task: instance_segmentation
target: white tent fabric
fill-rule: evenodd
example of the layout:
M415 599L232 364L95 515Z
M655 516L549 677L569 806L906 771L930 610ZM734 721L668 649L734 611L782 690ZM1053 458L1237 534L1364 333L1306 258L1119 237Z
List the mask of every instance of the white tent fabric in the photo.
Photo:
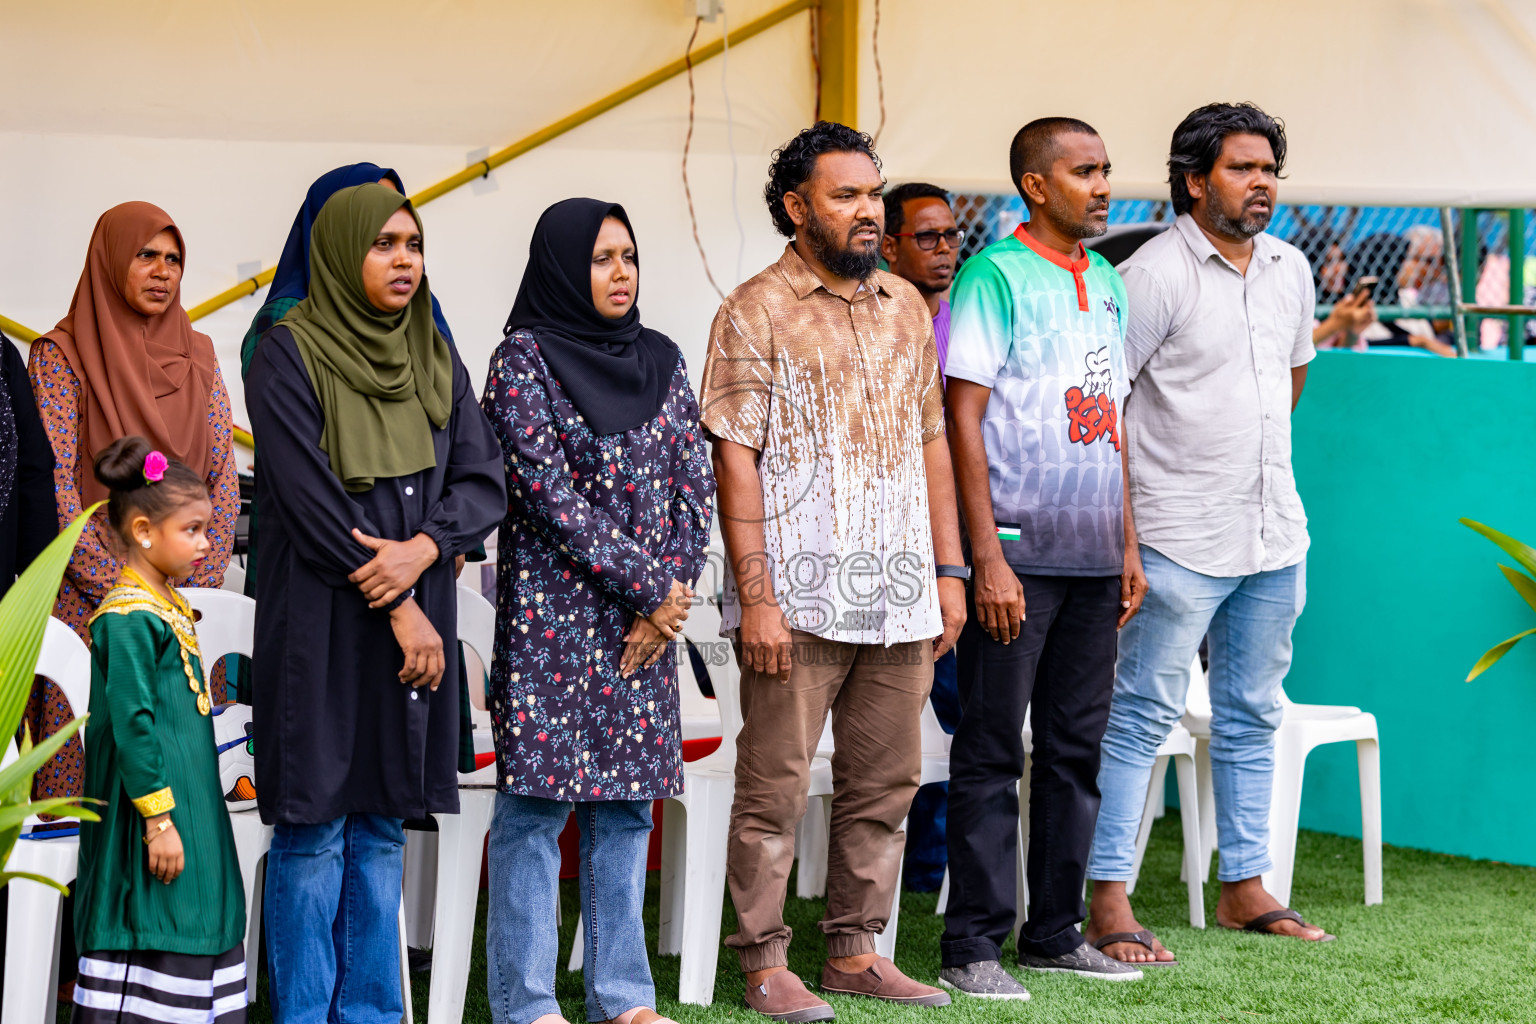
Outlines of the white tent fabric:
M361 159L395 167L416 190L680 57L693 25L693 0L639 0L628 5L488 0L171 0L146 8L99 0L2 6L6 102L0 105L0 184L9 243L0 254L0 313L44 331L65 313L93 222L103 209L130 198L158 202L179 220L190 248L183 300L189 307L274 263L307 184L327 168ZM1293 154L1281 201L1536 205L1536 3L1510 0L1292 0L1267 6L1162 0L944 0L881 0L879 83L872 56L874 0L861 0L860 127L875 130L882 84L886 121L879 145L890 180L928 179L953 187L1008 192L1006 149L1013 132L1031 117L1063 112L1095 123L1109 143L1118 197L1163 197L1167 138L1186 111L1208 100L1250 98L1288 121ZM580 193L624 202L634 220L644 256L641 303L647 323L677 338L696 378L716 303L694 248L679 170L689 96L680 76L426 207L430 274L475 380L480 380L521 274L532 223L549 202ZM700 233L718 281L726 290L776 257L781 245L761 204L768 154L811 120L815 100L808 14L802 12L729 52L730 122L719 57L697 68L697 123L690 169ZM198 323L214 337L243 422L236 347L260 300L259 292ZM728 23L737 27L777 7L779 0L727 0ZM720 37L719 21L702 25L698 46Z
M1291 153L1280 201L1348 204L1536 206L1536 4L1526 0L1291 0L1269 4L1189 2L1185 0L1104 0L1091 4L1042 0L948 0L941 5L915 0L884 0L878 45L884 73L886 123L879 148L891 174L992 191L1010 191L1006 150L1015 131L1035 116L1070 115L1091 122L1106 140L1117 197L1166 198L1166 156L1173 129L1188 111L1211 101L1251 100L1286 121ZM873 4L863 4L860 122L871 131L880 119L872 60Z
M95 218L115 203L139 198L163 206L182 226L189 249L182 301L188 308L274 264L309 182L331 167L363 159L394 168L415 191L683 56L694 19L682 0L646 0L640 4L266 0L173 0L150 9L91 0L69 4L7 4L0 17L7 102L0 105L0 181L9 243L0 254L0 313L42 332L66 313ZM643 257L640 304L646 323L676 338L697 381L709 325L719 301L704 275L689 224L680 171L688 108L687 80L680 76L425 207L429 274L478 388L516 290L534 221L547 204L576 194L623 202L635 225ZM716 279L726 291L776 258L782 247L760 199L768 153L808 123L815 103L808 14L801 13L695 69L697 121L689 167L699 229ZM237 348L265 290L196 323L213 338L243 424ZM776 0L735 0L726 16L732 29L778 6ZM721 37L719 20L702 25L696 47ZM728 130L722 81L728 67L732 121Z

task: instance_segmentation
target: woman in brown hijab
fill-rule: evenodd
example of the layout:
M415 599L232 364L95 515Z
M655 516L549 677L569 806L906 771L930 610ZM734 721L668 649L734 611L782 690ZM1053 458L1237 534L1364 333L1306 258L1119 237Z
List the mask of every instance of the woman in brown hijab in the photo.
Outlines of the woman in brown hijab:
M107 494L91 472L95 456L119 437L138 434L147 438L164 454L191 467L206 479L214 509L207 530L212 550L184 586L220 588L231 553L239 501L228 394L218 368L210 338L194 330L178 298L186 247L171 217L153 204L130 201L109 210L98 219L68 315L32 346L28 367L35 398L55 456L54 487L60 528ZM61 586L55 615L86 639L88 619L117 580L120 566L112 547L103 509L82 535ZM34 798L81 794L83 757L74 739L34 777ZM73 715L54 685L40 681L29 702L25 720L35 740L52 734ZM210 678L215 704L224 701L223 671Z

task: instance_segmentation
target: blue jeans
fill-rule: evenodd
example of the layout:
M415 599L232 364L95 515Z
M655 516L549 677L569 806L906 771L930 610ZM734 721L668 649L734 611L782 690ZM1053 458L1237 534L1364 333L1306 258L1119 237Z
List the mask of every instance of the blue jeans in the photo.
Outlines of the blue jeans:
M588 1020L605 1022L635 1007L655 1007L642 918L652 801L562 802L498 792L490 830L487 944L489 1002L495 1024L529 1024L543 1015L561 1013L553 992L558 959L559 835L573 810L580 830L580 892L586 944L583 969Z
M1292 630L1305 602L1305 563L1239 577L1211 577L1186 569L1144 544L1140 549L1149 589L1138 615L1120 631L1116 679L1108 726L1102 744L1098 782L1102 797L1088 869L1089 879L1127 882L1131 877L1135 841L1157 748L1184 713L1189 670L1203 637L1209 635L1211 719L1210 755L1220 857L1219 880L1230 883L1258 876L1270 869L1268 823L1274 761L1274 732L1282 719L1281 687L1292 660Z
M275 825L268 859L265 890L266 937L275 1022L284 1024L398 1024L404 1012L400 978L398 919L402 888L404 836L401 819L353 813L318 825Z

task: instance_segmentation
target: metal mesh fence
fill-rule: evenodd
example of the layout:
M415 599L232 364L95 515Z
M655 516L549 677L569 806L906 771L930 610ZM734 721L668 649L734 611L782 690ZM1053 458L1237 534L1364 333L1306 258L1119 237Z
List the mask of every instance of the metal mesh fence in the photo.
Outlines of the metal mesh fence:
M1305 205L1278 205L1269 232L1301 249L1312 268L1317 300L1324 310L1347 293L1362 275L1380 278L1374 296L1383 319L1414 315L1449 316L1450 297L1439 209L1428 207L1377 207ZM1509 220L1504 210L1456 211L1458 234L1463 216L1476 215L1478 249L1475 264L1469 255L1462 261L1463 279L1475 282L1475 299L1479 304L1536 303L1536 231L1524 232L1522 258L1526 283L1523 296L1510 296ZM968 234L961 253L962 261L1013 230L1026 216L1021 198L1015 194L956 194L955 217ZM1168 201L1131 200L1111 202L1110 227L1171 222L1175 217ZM1507 322L1490 319L1469 327L1469 342L1488 349L1504 343ZM1535 319L1524 326L1528 337L1536 337Z

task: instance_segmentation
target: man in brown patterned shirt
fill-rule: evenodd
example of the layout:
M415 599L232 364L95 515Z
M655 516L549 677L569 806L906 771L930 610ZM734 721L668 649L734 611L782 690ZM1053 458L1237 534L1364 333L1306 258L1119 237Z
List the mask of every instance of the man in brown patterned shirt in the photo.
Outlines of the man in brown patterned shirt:
M928 307L910 283L877 269L884 217L881 173L868 135L821 121L776 152L765 197L778 230L792 239L780 260L730 294L714 320L701 393L702 421L711 438L727 564L723 625L738 647L743 715L726 869L740 929L725 942L737 950L747 979L747 1005L776 1021L827 1020L834 1012L785 968L791 932L781 916L796 826L805 811L811 763L830 709L835 746L826 915L822 923L830 953L821 979L822 989L920 1005L946 1005L947 994L909 979L874 950L895 898L904 839L901 827L920 779L920 717L931 686L933 659L951 648L965 616L956 504L943 423L941 379Z

